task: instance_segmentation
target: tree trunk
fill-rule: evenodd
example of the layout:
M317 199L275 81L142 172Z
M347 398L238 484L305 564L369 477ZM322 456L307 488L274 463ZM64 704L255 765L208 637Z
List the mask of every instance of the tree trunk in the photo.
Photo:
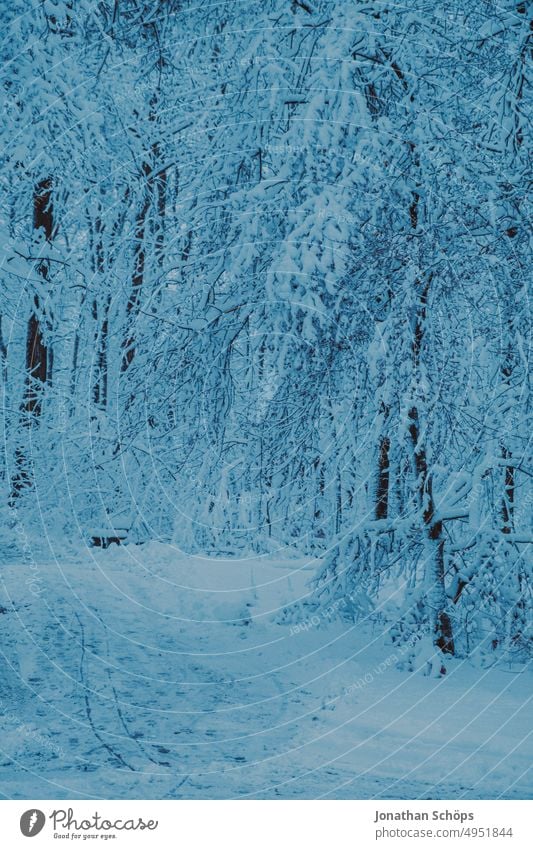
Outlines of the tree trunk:
M109 324L109 314L111 299L108 294L101 308L96 297L93 302L93 316L96 328L95 334L96 356L95 380L93 386L93 400L95 405L101 409L105 409L107 405L108 366L107 359ZM99 279L103 280L105 268L102 219L98 217L95 223L95 230L97 238L95 249L95 264L94 269Z
M26 383L21 410L22 414L21 423L24 428L37 424L42 412L42 399L45 386L51 380L52 362L52 351L48 349L43 332L43 312L38 295L35 295L32 310L28 319L25 358ZM33 202L33 229L37 235L42 231L47 242L51 242L54 229L52 194L52 178L46 178L38 183L35 188ZM12 480L10 502L16 499L22 490L31 485L31 478L24 448L19 444L15 450L15 460L16 472ZM38 266L38 272L45 282L49 281L49 263L43 259Z
M143 171L146 181L143 204L136 217L135 229L134 268L132 278L132 286L126 309L127 321L133 321L144 281L146 255L145 234L148 214L151 203L151 180L152 166L146 161L143 165ZM126 371L131 364L135 356L135 339L128 325L128 334L123 346L122 372Z
M378 520L386 519L388 515L389 490L390 474L389 456L390 450L390 440L388 436L382 436L379 443L378 466L378 470L376 490L375 513L375 518Z
M411 438L416 476L417 497L422 515L427 540L426 581L428 588L428 603L432 611L434 638L434 644L445 654L454 654L455 650L451 620L447 612L447 600L445 587L444 544L442 522L435 520L432 477L428 467L426 449L420 439L420 427L419 410L415 402L408 413L409 421L408 429ZM429 273L425 280L416 279L415 284L418 295L418 300L412 346L413 370L416 383L420 385L420 372L430 287L433 275ZM420 220L420 192L415 189L411 194L411 202L409 208L409 218L411 229L416 232L419 228ZM409 144L415 167L419 171L420 163L415 145Z
M40 303L37 294L34 300L34 310L28 319L26 353L26 364L27 382L24 406L24 411L35 418L40 417L43 388L50 377L51 365L51 355L44 341ZM53 230L52 180L48 178L37 184L34 196L34 216L33 225L36 232L43 231L47 242L51 242ZM42 260L38 267L39 273L44 280L48 282L49 276L49 268L46 260Z
M413 406L409 412L410 425L409 430L413 447L415 467L417 475L418 498L421 509L428 543L426 566L426 581L429 588L428 595L428 602L433 612L434 642L443 653L453 655L455 651L451 619L447 611L447 598L445 588L444 547L442 521L435 521L435 513L433 495L432 478L428 471L425 449L419 444L420 428L417 408Z

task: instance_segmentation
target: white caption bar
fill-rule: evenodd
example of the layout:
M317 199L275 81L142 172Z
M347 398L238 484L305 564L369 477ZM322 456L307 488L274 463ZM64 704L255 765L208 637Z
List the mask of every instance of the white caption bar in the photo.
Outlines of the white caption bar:
M145 800L123 801L1 801L2 845L8 847L44 847L76 844L121 847L183 847L187 849L231 848L270 849L277 847L301 847L305 849L365 849L370 846L419 848L456 846L505 847L512 849L529 849L533 844L531 836L532 803L527 801L318 801L155 801Z

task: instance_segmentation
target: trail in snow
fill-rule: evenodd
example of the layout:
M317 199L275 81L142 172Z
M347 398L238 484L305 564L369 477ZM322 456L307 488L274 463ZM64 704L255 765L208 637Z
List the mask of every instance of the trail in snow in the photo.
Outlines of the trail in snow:
M253 558L242 561L185 557L168 545L154 544L87 551L39 567L39 596L27 586L36 569L17 563L2 568L0 629L4 668L1 718L0 793L10 798L523 798L531 795L531 674L476 668L469 662L456 662L445 679L434 679L396 669L394 649L384 635L361 625L325 621L306 612L310 563L302 559ZM281 610L290 603L303 604L290 624L282 623Z

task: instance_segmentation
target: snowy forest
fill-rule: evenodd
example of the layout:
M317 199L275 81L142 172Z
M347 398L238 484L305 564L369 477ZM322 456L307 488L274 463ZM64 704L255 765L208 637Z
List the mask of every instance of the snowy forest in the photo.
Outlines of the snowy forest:
M254 563L248 603L205 607L206 620L233 621L252 635L260 586L286 581L276 559L297 573L259 615L294 638L326 640L325 634L343 634L344 653L361 632L384 635L392 674L442 684L459 668L523 671L532 657L532 412L530 388L530 110L531 6L519 0L390 3L383 0L3 0L2 49L0 352L3 451L0 463L0 560L5 564L1 651L11 669L13 694L36 673L24 668L16 622L33 631L49 660L77 644L81 722L90 725L108 763L131 776L144 756L123 707L124 727L108 739L88 705L86 677L91 663L112 664L90 636L81 606L55 608L46 586L89 581L91 605L114 589L98 574L129 570L119 593L149 593L149 582L133 586L159 558L167 564L164 581L184 585L203 562L216 569L218 599L237 564ZM184 630L194 617L173 584L172 609ZM66 645L54 655L54 617ZM116 737L122 734L136 755L124 753ZM158 625L141 609L147 630ZM169 552L181 560L179 580ZM109 602L109 625L120 603Z

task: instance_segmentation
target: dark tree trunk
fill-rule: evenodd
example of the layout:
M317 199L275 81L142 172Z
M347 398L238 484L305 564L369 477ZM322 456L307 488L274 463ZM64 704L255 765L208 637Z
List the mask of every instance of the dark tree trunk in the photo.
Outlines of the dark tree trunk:
M103 410L107 407L108 387L108 371L107 358L109 327L109 318L110 298L108 296L101 310L101 323L100 320L100 312L96 299L93 303L93 315L97 327L96 334L96 374L93 386L93 400L95 405Z
M146 161L143 165L143 171L145 179L144 197L142 205L136 217L135 232L134 265L131 290L126 309L128 328L128 334L123 346L123 354L121 370L125 372L131 364L135 356L135 339L131 330L130 322L133 322L138 305L145 277L146 247L145 239L148 215L151 206L152 184L152 165Z
M432 477L428 467L426 449L420 439L420 421L418 407L414 404L409 411L409 424L408 428L412 444L417 483L417 494L428 542L428 552L426 568L426 578L428 585L428 603L433 613L434 644L445 654L455 654L452 624L447 609L447 601L445 585L444 544L442 522L435 520ZM433 276L430 272L425 280L415 280L418 301L412 346L413 368L415 376L419 377L421 362L430 287ZM420 222L420 193L414 189L411 195L411 203L409 207L409 218L411 229L417 232ZM420 164L415 145L410 145L414 163L417 170Z
M504 534L511 534L513 530L514 503L515 497L515 470L514 466L505 466L504 492L502 502L502 517L503 523L502 530ZM502 450L503 459L511 458L511 453L504 447Z
M24 405L25 411L35 418L39 417L41 412L41 402L43 389L46 383L50 379L51 365L51 355L44 341L40 300L36 294L34 301L34 310L28 319L26 353L26 362L27 384ZM54 228L52 197L52 180L48 178L37 184L34 196L34 212L33 225L36 232L42 231L47 242L51 242ZM39 265L38 270L42 278L48 282L49 276L49 268L46 260L42 260Z
M342 526L342 514L343 510L342 495L342 481L340 469L337 469L336 478L336 499L335 522L335 534L339 534Z
M155 228L155 237L154 241L155 247L155 254L158 265L162 266L164 258L165 228L166 212L167 182L167 175L166 168L158 171L155 177L155 191L157 202L157 218ZM156 143L154 146L154 159L156 163L161 159L160 154L159 147Z
M427 579L429 586L428 601L433 613L434 642L443 653L453 655L455 651L452 623L447 610L447 599L445 585L444 544L442 522L435 520L432 477L428 468L426 450L420 439L420 425L418 408L414 405L409 412L409 432L413 449L414 463L417 480L418 500L423 513L423 519L429 545L427 569ZM414 371L418 373L420 368L429 293L432 276L429 275L426 282L415 281L419 292L419 299L412 346ZM418 194L414 193L413 203L410 212L411 223L418 223Z
M375 516L377 520L386 519L388 515L389 490L390 474L389 456L390 450L390 439L386 436L382 436L380 442L378 460L378 471L376 491Z
M34 218L33 222L34 230L42 229L47 241L51 242L54 228L52 198L52 182L51 178L46 178L39 183L36 187L34 197Z
M96 406L102 409L106 409L107 403L108 367L107 358L109 327L109 313L111 300L108 294L101 308L96 298L93 302L93 317L95 321L96 329L95 343L96 347L96 374L93 386L93 400ZM98 217L95 223L95 230L97 238L95 249L95 272L101 280L105 272L105 267L102 219Z
M443 653L454 655L455 651L452 623L447 610L447 599L445 589L444 543L442 522L435 519L432 479L428 471L425 449L418 443L420 434L418 412L415 406L409 412L409 431L413 447L418 491L418 499L423 512L423 519L429 544L427 571L427 578L429 586L428 601L434 613L434 642Z
M40 320L34 312L30 317L28 322L26 356L27 385L24 406L25 412L39 418L41 411L41 404L42 388L47 381L48 371L48 350L43 340Z
M21 410L23 414L21 423L23 427L29 427L38 423L42 410L42 399L45 386L51 380L52 362L52 351L47 348L43 331L44 316L39 297L35 295L32 310L28 319L25 358L26 384ZM41 230L47 242L51 242L54 230L52 195L52 180L47 178L36 184L33 201L33 228L37 235ZM31 477L24 448L19 444L15 451L16 472L12 481L10 502L15 500L23 489L31 486ZM38 272L45 282L49 281L49 263L43 259L38 266Z

